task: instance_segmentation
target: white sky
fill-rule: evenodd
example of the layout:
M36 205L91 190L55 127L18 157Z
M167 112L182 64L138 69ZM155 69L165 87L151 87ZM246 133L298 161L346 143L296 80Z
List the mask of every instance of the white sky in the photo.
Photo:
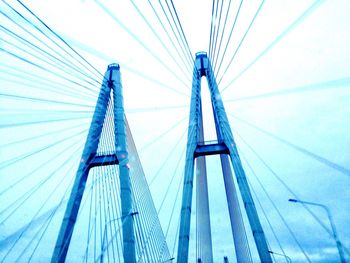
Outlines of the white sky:
M251 151L244 141L251 145L283 180L301 199L325 204L331 209L341 242L350 249L350 229L348 225L350 208L349 195L350 177L328 167L235 119L232 115L255 125L307 150L349 169L350 123L350 96L349 91L350 79L350 2L346 0L316 1L320 3L298 23L288 30L289 26L315 2L310 0L266 0L256 20L238 52L232 65L225 74L219 87L225 105L248 178L276 232L286 253L295 262L304 262L305 260L264 193L245 160L250 164L313 262L337 262L337 253L334 242L301 205L289 203L287 199L293 197ZM156 208L160 205L166 188L186 144L186 131L188 123L192 70L184 66L146 1L134 1L187 75L182 72L147 26L129 1L100 1L119 20L119 24L105 12L97 2L88 0L82 1L37 1L24 1L41 19L62 36L103 74L109 63L118 62L121 66L126 112L147 179L151 180L176 142L180 142L151 188ZM211 156L208 160L208 170L214 251L216 263L228 254L230 261L234 263L232 241L225 233L229 232L227 212L224 203L222 178L216 158ZM212 2L199 0L185 1L178 0L174 2L192 53L208 50ZM244 34L261 1L244 1L223 65L222 73ZM27 102L15 101L0 97L1 123L37 119L24 114L13 115L14 109L42 109L46 107ZM49 92L45 94L32 89L11 85L2 78L0 89L2 93L54 99ZM26 129L1 130L0 134L7 142L39 134L37 129L28 125ZM301 87L314 85L314 90L286 95L243 100L236 99ZM167 226L176 188L172 187L160 217L163 228ZM25 155L25 149L36 149L38 145L23 143L19 149L11 147L7 152L0 150L0 158L5 161L18 154L18 150ZM232 9L228 19L222 50L227 40L239 1L232 1ZM280 251L263 215L262 222L272 250ZM59 97L55 99L94 105L94 99ZM39 117L43 119L65 118L58 113L43 112ZM309 207L327 226L328 222L324 211ZM0 171L2 179L19 170L18 166ZM15 61L0 53L3 63L16 66ZM179 182L184 166L183 157L175 178ZM40 128L54 131L65 126L44 125ZM164 84L154 83L132 72L136 71ZM5 225L1 227L1 233L10 233L16 229ZM213 127L208 127L208 139L213 139ZM122 25L128 28L140 42L126 32ZM66 107L52 106L53 110L71 109ZM162 137L163 133L178 122L179 124ZM49 144L50 140L41 139L40 145ZM3 17L0 21L5 27L10 27ZM182 106L174 109L159 109L168 106ZM175 237L174 233L169 239L170 248ZM0 200L1 207L5 207L5 200ZM283 258L275 257L276 262L282 262ZM8 47L4 42L0 42L0 47ZM47 158L47 153L35 158ZM25 190L25 184L15 191ZM176 219L172 224L172 229L176 229ZM61 134L62 138L69 136L67 132ZM257 58L256 63L243 72ZM206 109L203 116L210 116ZM66 125L74 126L74 120ZM235 82L226 86L239 75ZM181 82L172 73L181 77ZM90 122L84 118L85 126ZM77 111L84 108L70 108ZM260 215L262 209L257 205Z

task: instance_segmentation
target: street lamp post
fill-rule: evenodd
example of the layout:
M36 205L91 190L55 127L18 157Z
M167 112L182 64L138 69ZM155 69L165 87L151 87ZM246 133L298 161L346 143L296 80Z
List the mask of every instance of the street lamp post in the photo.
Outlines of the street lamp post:
M307 205L312 205L317 206L323 208L326 212L331 225L332 233L334 240L335 240L339 255L341 263L346 263L346 262L342 245L338 238L336 228L330 212L330 211L327 206L322 204L311 202L294 199L289 199L288 201L290 202L306 204Z
M289 263L291 263L292 262L290 257L287 256L287 255L274 252L269 250L268 252L271 254L272 254L285 257Z

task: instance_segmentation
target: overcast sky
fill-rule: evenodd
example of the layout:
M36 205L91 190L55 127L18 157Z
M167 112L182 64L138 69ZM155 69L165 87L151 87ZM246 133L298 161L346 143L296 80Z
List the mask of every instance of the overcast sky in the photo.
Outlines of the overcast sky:
M350 2L346 0L313 1L309 0L266 0L246 36L247 30L262 0L247 0L243 3L217 79L224 103L247 176L252 188L257 207L271 250L282 253L268 223L272 226L285 253L295 262L306 262L305 257L274 208L275 204L312 262L339 262L335 242L302 205L288 202L294 192L300 199L327 205L331 211L340 239L346 248L350 249L349 210L350 162L349 157L350 135L350 63ZM191 88L192 68L185 60L179 48L174 48L147 1L133 1L146 19L146 23L131 1L69 1L22 1L104 75L108 63L119 62L121 69L126 113L148 182L161 170L150 186L156 209L160 206L169 183L174 179L159 217L164 230L168 225L170 214L183 173ZM73 126L75 121L56 124L42 124L39 128L29 125L5 129L6 124L65 117L59 110L78 111L86 108L33 103L29 101L15 100L1 96L0 100L1 118L1 145L40 134L40 129L51 132ZM218 157L208 157L209 198L212 221L213 249L215 262L220 262L226 256L235 263L233 244L229 226L221 171ZM212 2L196 0L184 1L178 0L174 3L193 57L197 51L208 51L209 46ZM34 69L1 52L1 93L53 99L52 94L33 88L20 86L7 80L9 65L27 72ZM18 174L22 167L32 167L36 160L49 160L48 156L57 154L70 144L66 144L0 171L2 189L17 178L8 179L11 174ZM38 142L22 142L0 151L1 163L51 143L50 138L43 138ZM74 115L87 130L97 92L78 98L70 98L59 95L54 99L89 105L88 115ZM22 207L23 220L16 225L14 218L1 224L1 239L5 240L25 223L26 210L35 210L38 206L33 199ZM215 139L206 82L202 80L205 134L206 141ZM223 38L219 62L223 53L240 1L232 1ZM181 200L178 196L168 238L171 252L175 238ZM25 182L7 195L1 194L0 204L3 211L10 199L27 188ZM324 209L309 206L310 210L330 229L329 223ZM258 258L243 208L241 208L254 259ZM176 39L160 9L158 2L154 1L154 5L173 41ZM190 261L195 262L195 233L191 233ZM5 41L7 36L2 29L0 48L11 50ZM81 157L70 147L71 165ZM7 28L16 28L1 15L0 23ZM86 131L72 139L80 143L85 140ZM66 129L58 138L73 136ZM229 1L225 1L223 7L223 22ZM5 13L12 14L2 2L0 7ZM284 262L284 256L275 256L275 262ZM36 110L38 115L25 114L26 110ZM230 67L226 68L238 47L239 48ZM54 79L38 70L38 75ZM273 204L263 190L268 192ZM39 175L32 180L41 180ZM19 73L24 79L26 73ZM7 1L16 6L14 1Z

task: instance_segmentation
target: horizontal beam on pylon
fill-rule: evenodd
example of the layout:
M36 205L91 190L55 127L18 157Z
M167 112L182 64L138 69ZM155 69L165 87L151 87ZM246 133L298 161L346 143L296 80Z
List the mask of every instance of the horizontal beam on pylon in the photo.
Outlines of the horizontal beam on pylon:
M207 144L201 145L197 145L197 146L194 152L194 158L201 156L211 155L224 154L228 154L230 153L228 148L225 143L221 142L223 143Z
M116 155L115 154L112 154L108 155L93 155L90 162L88 163L89 169L97 166L101 166L114 165L119 164L119 162Z

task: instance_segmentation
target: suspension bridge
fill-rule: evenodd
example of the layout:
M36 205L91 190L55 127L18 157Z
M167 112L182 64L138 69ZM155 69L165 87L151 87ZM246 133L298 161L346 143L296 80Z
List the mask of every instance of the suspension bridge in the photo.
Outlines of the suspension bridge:
M350 139L348 134L350 109L349 76L350 43L348 13L350 5L347 1L306 1L302 3L259 1L221 1L186 3L168 1L82 2L42 3L0 0L0 80L0 137L0 256L1 262L320 262L346 262L350 260L349 198L348 193L350 169L348 154Z

